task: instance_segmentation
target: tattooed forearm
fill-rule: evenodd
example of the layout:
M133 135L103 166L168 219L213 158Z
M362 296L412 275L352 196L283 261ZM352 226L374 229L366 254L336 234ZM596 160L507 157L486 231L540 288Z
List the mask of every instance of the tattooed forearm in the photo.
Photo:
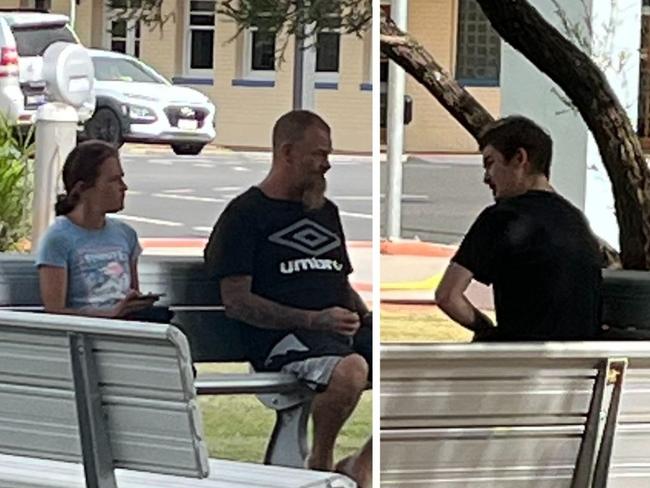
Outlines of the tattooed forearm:
M236 276L222 279L221 284L221 294L227 316L234 319L263 328L274 329L311 328L315 312L282 305L251 293L251 278L247 276Z

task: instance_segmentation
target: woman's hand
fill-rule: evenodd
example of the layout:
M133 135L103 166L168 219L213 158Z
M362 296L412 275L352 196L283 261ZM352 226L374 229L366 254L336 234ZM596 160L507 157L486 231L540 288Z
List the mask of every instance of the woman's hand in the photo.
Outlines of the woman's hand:
M150 307L159 299L158 296L143 295L136 290L129 290L126 296L119 302L115 306L111 311L111 317L116 318L124 317L130 314Z

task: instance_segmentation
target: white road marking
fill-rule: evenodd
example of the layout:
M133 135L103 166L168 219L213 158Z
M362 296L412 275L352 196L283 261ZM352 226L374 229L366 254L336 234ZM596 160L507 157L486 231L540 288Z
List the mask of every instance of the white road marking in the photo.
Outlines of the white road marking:
M355 218L366 219L372 219L372 215L370 214L365 214L352 212L340 211L340 215L342 216Z
M199 232L211 233L213 229L214 228L210 227L196 226L198 227L193 227L192 230Z
M241 172L250 172L251 170L252 169L241 166L235 166L234 165L233 170Z
M336 201L371 201L373 197L369 196L339 196L333 195L335 196L331 196L331 200Z
M183 189L175 189L163 190L162 193L178 194L181 193L192 193L196 190L188 188L187 188Z
M172 161L165 159L166 160L158 159L151 159L147 161L149 164L168 165L173 165L173 161Z
M177 227L184 226L184 224L177 222L141 217L122 214L116 214L111 217L114 217L123 220L164 226L173 227Z
M225 201L224 199L220 199L208 197L202 197L186 195L180 195L159 193L155 193L150 196L159 198L163 198L180 200L189 201L201 202L218 203L224 203Z
M215 165L206 163L196 163L192 165L193 167L202 168L209 168L211 169L215 167Z
M402 197L402 201L429 201L430 197L427 195L407 194L403 194ZM385 200L386 197L384 193L380 194L380 200Z
M241 186L223 186L221 187L214 187L212 190L216 192L224 191L226 192L235 191L239 191L243 189L245 187Z

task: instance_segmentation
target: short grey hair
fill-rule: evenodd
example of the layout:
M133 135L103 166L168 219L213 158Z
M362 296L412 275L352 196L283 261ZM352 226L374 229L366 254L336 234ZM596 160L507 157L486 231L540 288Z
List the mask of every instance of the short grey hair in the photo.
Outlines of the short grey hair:
M293 110L282 115L276 122L273 128L272 139L274 154L284 144L297 142L303 139L306 130L312 126L317 126L329 132L331 130L328 124L318 115L310 111L304 110Z

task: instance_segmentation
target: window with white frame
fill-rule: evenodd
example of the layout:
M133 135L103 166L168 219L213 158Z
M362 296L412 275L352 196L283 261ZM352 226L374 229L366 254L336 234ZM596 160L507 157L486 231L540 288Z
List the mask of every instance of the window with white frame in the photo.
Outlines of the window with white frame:
M214 64L214 48L216 0L190 0L187 10L186 21L186 32L185 67L188 74L212 75Z
M253 26L250 30L250 71L275 71L275 66L276 36L274 32L264 32Z
M275 80L276 60L276 33L271 31L262 30L256 26L252 26L244 32L243 44L242 73L243 78L254 79L271 80Z
M333 15L325 28L317 34L316 44L316 80L323 82L331 81L334 82L338 81L338 77L340 66L340 42L341 36L340 31L341 21L341 17L337 15Z
M141 22L134 19L130 19L126 18L125 14L131 8L138 8L142 5L140 0L117 0L113 2L115 8L111 9L105 3L106 32L104 39L104 47L112 51L127 54L136 57L140 57L141 26Z

